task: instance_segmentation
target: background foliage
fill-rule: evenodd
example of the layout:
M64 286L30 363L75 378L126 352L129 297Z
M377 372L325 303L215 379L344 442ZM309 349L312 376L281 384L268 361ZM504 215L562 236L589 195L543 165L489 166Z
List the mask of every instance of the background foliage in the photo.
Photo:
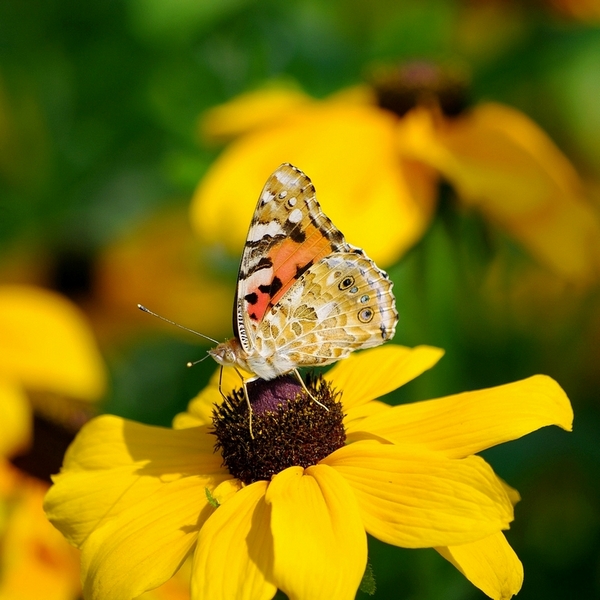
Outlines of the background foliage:
M111 387L101 409L146 422L167 425L205 383L215 365L206 363L187 371L184 364L204 354L196 338L159 326L132 306L125 311L112 300L126 280L106 286L106 254L157 214L186 211L192 194L220 150L201 142L197 122L203 111L274 78L297 81L307 93L320 98L361 81L372 64L417 58L458 63L471 70L471 101L494 100L521 109L544 128L573 162L585 182L587 198L598 208L600 180L600 10L582 1L334 0L170 0L104 0L90 4L68 0L4 0L0 5L0 282L28 282L58 290L77 302L89 315L111 373ZM541 372L557 378L573 402L576 416L574 434L548 429L487 453L493 467L524 496L508 538L525 565L525 583L519 598L600 598L600 413L598 400L600 319L597 282L583 288L562 281L532 264L542 274L518 292L493 295L485 285L499 255L520 274L528 259L514 243L496 234L474 214L453 210L453 191L442 188L442 207L427 234L390 272L395 282L401 319L395 342L407 345L432 344L447 349L441 365L399 391L392 401L403 402L500 384ZM375 598L430 599L472 599L484 597L433 551L400 551L370 539L370 557L377 586ZM155 254L139 255L138 264L164 296L175 293ZM233 297L235 267L227 266L222 275ZM194 309L207 316L224 307L205 302ZM215 334L221 339L231 334L225 327Z

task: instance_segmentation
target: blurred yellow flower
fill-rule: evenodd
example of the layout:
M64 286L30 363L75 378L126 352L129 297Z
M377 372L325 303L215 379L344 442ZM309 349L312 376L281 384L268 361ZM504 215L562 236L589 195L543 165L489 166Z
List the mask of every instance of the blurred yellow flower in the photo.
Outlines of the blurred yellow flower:
M28 393L38 394L41 402L35 407L47 412L56 410L55 397L64 396L88 402L98 399L104 392L106 384L105 368L88 325L76 307L57 294L30 286L0 285L0 421L3 425L0 440L0 600L36 600L43 597L52 600L75 600L80 593L78 553L66 543L48 523L42 509L42 499L49 486L17 470L6 459L26 451L31 441L32 410ZM45 399L49 401L52 409L42 405Z
M98 400L105 391L106 381L105 368L89 326L80 312L73 304L58 294L32 286L4 285L0 287L0 380L12 383L26 389L48 391L84 400Z
M497 224L517 240L537 259L567 279L584 282L600 276L600 222L592 206L584 201L581 182L571 164L539 127L523 114L511 108L488 102L476 107L467 115L453 119L437 119L431 111L419 107L404 118L399 127L400 148L403 153L431 165L453 185L464 205L475 208L491 222Z
M204 135L207 140L216 142L225 141L251 131L263 125L267 126L281 118L287 118L290 113L314 102L312 98L293 86L278 83L271 86L264 87L260 94L244 94L226 104L212 109L210 120L206 120Z
M54 400L58 395L86 402L97 400L103 395L106 385L106 370L91 331L82 314L72 303L56 293L31 286L17 285L1 285L0 290L0 416L7 429L0 442L0 455L9 456L26 447L29 442L31 422L31 407L26 392L43 393L40 410L52 410L55 406ZM42 405L47 400L47 406Z
M2 514L0 521L0 538L2 551L0 553L0 600L38 600L42 598L50 600L76 600L79 596L81 589L79 578L79 553L65 542L64 538L48 523L42 508L43 499L48 489L48 485L22 473L5 460L0 458L0 507Z
M165 316L209 336L222 336L229 331L231 320L232 292L237 265L231 269L231 278L220 272L222 265L218 263L218 257L206 255L206 248L201 247L190 228L187 210L171 209L156 214L106 247L99 256L95 270L94 299L88 310L97 329L103 337L114 338L130 332L132 328L163 327L164 323L140 313L135 307L140 303Z
M218 390L218 375L174 422L174 429L147 426L111 416L101 416L86 424L69 450L62 469L45 500L49 520L82 552L84 593L87 600L130 599L168 580L192 554L192 598L272 598L279 588L292 599L354 598L367 562L366 532L390 544L408 548L434 548L491 598L509 598L520 590L523 567L501 532L509 527L518 494L499 479L477 452L554 423L570 431L573 416L569 400L556 382L544 375L493 388L395 407L376 400L431 368L443 354L439 349L423 346L412 349L391 345L356 354L337 364L321 379L308 379L310 392L329 407L328 412L307 397L293 377L248 384L253 405L254 438L250 437L246 404L235 371L224 369L222 387L230 401L223 403ZM207 413L214 406L212 425Z
M396 119L392 114L366 106L331 101L311 104L298 109L279 122L250 133L231 144L213 165L196 191L191 207L192 224L205 244L215 247L224 247L229 254L238 256L241 252L258 194L269 174L282 162L290 162L309 174L325 212L353 243L364 247L377 264L389 265L421 237L434 207L435 187L427 168L417 166L403 160L396 151Z
M188 210L184 205L155 211L115 237L93 255L61 254L41 245L15 244L0 260L0 282L40 285L63 290L73 298L86 314L101 345L110 346L148 329L165 329L174 334L177 330L161 321L141 314L137 307L138 302L173 320L215 338L225 337L230 331L233 292L238 265L237 257L224 262L224 258L198 241L190 225ZM68 277L83 279L83 289L68 289Z
M258 192L270 172L282 162L291 162L310 174L326 213L353 242L365 248L377 263L385 266L394 262L424 235L434 212L441 177L451 183L464 206L475 209L522 244L533 257L564 278L585 283L600 276L600 220L583 195L581 182L569 161L535 123L519 111L495 103L481 103L469 111L464 111L464 76L459 69L445 71L430 64L416 63L376 74L373 88L358 88L342 92L322 101L301 99L297 91L278 90L277 110L268 111L275 93L273 89L248 93L206 113L201 122L203 137L212 140L237 137L217 159L197 189L190 209L193 226L207 245L222 247L235 256L239 255ZM282 97L289 93L287 105Z

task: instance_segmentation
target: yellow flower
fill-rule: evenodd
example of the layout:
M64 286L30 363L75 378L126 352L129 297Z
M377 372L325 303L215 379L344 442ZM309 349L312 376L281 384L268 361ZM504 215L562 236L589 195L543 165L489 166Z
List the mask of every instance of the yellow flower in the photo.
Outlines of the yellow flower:
M390 113L372 107L338 100L320 103L314 102L295 109L287 116L251 132L232 143L212 166L196 191L191 207L192 225L204 243L214 247L224 247L233 257L240 254L259 192L272 171L283 162L290 162L308 174L316 187L317 196L329 218L340 228L351 242L367 248L370 257L383 266L391 264L422 236L434 207L435 183L426 167L412 165L401 157L396 150L396 118ZM232 107L242 111L244 102ZM252 95L245 102L255 104Z
M48 523L42 509L42 500L49 486L16 469L7 459L26 451L31 441L32 412L29 395L33 394L38 400L35 409L50 416L59 416L60 397L74 398L88 403L99 398L105 390L106 378L104 365L87 324L75 306L57 294L30 286L0 285L0 421L3 425L0 440L0 600L36 600L43 597L52 600L73 600L79 596L78 555Z
M138 302L157 312L209 336L222 336L231 326L231 295L237 264L231 270L232 281L228 280L219 273L223 266L217 256L207 256L192 232L186 211L170 209L158 213L125 234L102 251L96 264L95 296L91 311L99 334L105 337L121 336L133 328L164 327L164 323L147 315L133 313ZM174 327L168 326L171 333Z
M168 580L163 584L158 587L139 596L136 600L190 600L191 560L188 559L172 578Z
M218 252L210 251L198 241L190 225L187 208L182 206L161 209L124 231L92 257L66 256L67 260L85 258L90 263L77 265L88 270L89 288L78 291L78 301L82 306L101 345L109 346L149 329L163 329L173 333L178 330L157 319L148 317L135 308L140 303L169 318L214 338L224 337L230 329L232 297L238 265L238 258L231 258L226 265ZM61 282L55 281L57 263L61 269L61 255L53 257L48 248L16 244L5 257L0 257L0 280L31 284L52 282L61 288ZM71 274L73 265L67 264L63 269ZM40 260L40 254L44 254L45 260ZM55 263L51 270L49 263Z
M146 426L112 416L101 416L86 424L69 450L62 470L45 500L49 519L82 553L84 593L87 600L130 599L168 580L188 556L192 555L192 598L271 598L279 588L292 599L354 598L367 561L366 533L403 548L435 548L491 598L509 598L521 588L522 566L501 532L509 527L518 494L499 479L488 464L474 453L553 423L570 430L573 410L562 389L550 377L538 376L499 387L394 407L377 400L432 367L443 353L432 347L408 348L390 345L354 355L336 364L322 379L308 379L310 392L328 407L327 411L307 397L293 377L248 384L253 406L254 439L250 437L246 405L235 372L224 370L222 385L230 400L222 402L218 389L218 375L175 421L173 429ZM216 406L212 428L207 413L214 402Z
M422 236L434 214L438 182L442 177L453 185L460 201L512 235L534 258L566 279L584 283L600 275L600 221L582 193L582 184L570 162L535 123L517 110L494 103L481 103L469 111L463 110L464 75L457 70L449 75L429 64L417 63L378 74L373 88L356 88L320 101L301 98L298 91L291 91L286 105L284 87L276 97L276 108L268 113L275 91L249 93L206 113L201 123L204 136L211 139L239 136L222 153L197 188L191 208L192 224L207 245L224 246L231 253L239 255L257 195L269 173L282 162L292 162L311 176L326 213L352 242L366 248L374 260L383 266L392 264ZM223 209L235 205L235 212Z
M104 365L91 332L83 316L72 303L55 293L31 286L13 285L1 285L0 290L0 418L5 426L0 441L0 456L9 456L26 447L29 441L31 411L26 392L41 392L52 394L45 399L51 400L53 396L60 395L85 401L98 400L104 392L106 384L106 374Z
M78 552L66 543L64 539L48 522L42 508L43 499L49 485L19 471L7 461L0 459L0 509L2 513L0 520L0 538L2 550L0 554L0 600L37 600L41 598L52 600L77 600L81 590L79 579L79 559Z

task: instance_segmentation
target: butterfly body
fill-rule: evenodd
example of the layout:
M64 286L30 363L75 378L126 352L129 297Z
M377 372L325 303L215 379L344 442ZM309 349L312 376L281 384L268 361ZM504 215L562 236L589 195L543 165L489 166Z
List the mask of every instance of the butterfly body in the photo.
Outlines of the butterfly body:
M323 213L316 199L314 187L307 176L291 164L283 164L271 175L260 196L250 227L240 266L233 317L235 337L219 345L209 352L219 364L239 367L263 379L269 380L302 367L326 365L346 357L354 350L380 345L393 337L398 317L390 279L362 250L347 243L341 233Z

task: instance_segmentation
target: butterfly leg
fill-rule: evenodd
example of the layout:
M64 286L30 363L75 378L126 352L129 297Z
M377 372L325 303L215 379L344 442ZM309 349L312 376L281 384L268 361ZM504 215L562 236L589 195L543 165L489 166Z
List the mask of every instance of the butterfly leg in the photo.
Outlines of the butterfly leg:
M248 407L249 413L249 428L251 439L254 439L253 431L252 426L252 418L253 412L250 401L247 388L246 380L243 380L243 385L244 393Z
M247 381L251 381L245 379L238 369L236 367L236 371L242 380L242 384L246 401L248 406L249 412L249 426L251 438L254 439L252 427L252 409L248 393L247 386ZM219 376L219 382L218 386L219 392L223 398L225 402L229 403L228 397L223 393L222 388L222 380L223 366L221 366Z
M313 401L326 410L329 411L329 408L316 399L311 393L306 386L298 370L299 369L294 369L293 372L296 377L306 393Z
M224 401L228 404L230 404L229 398L223 393L222 388L222 383L223 365L220 366L219 376L218 389Z
M235 369L242 381L243 391L244 389L244 395L248 406L249 416L249 427L251 439L254 439L253 431L252 426L252 416L253 412L251 404L249 397L247 386L247 381L251 381L255 378L249 380L245 379L238 369L236 367Z

